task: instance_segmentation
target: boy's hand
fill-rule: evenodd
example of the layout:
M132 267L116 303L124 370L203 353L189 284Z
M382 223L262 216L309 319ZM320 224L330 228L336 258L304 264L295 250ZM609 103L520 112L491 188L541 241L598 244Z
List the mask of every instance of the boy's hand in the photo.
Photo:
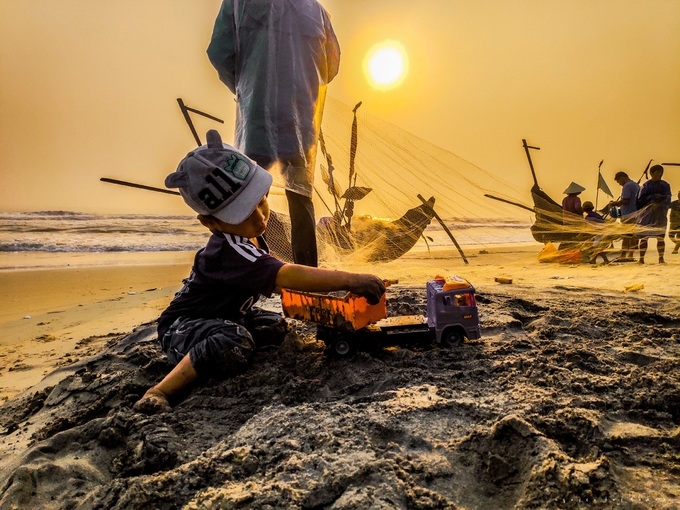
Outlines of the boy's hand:
M382 279L374 275L366 274L356 274L356 282L354 282L349 290L357 295L365 297L370 304L374 305L380 302L381 297L385 292L385 284Z
M276 287L307 292L328 292L345 290L366 298L370 304L377 304L385 292L385 284L381 278L371 274L362 274L311 267L294 264L285 264L279 269L276 279Z

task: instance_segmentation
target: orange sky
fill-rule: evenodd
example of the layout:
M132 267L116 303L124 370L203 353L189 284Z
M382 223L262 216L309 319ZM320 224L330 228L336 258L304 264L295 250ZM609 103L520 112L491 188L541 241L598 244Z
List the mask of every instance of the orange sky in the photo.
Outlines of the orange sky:
M680 162L680 0L464 0L370 0L325 0L343 49L340 74L329 89L329 95L350 105L363 100L363 109L447 149L487 171L527 189L532 182L520 139L543 148L533 155L541 186L557 199L572 179L589 188L583 198L592 200L598 162L604 158L603 173L615 193L614 172L624 168L637 180L648 160ZM193 144L175 102L176 97L225 119L224 138L230 140L233 132L233 99L204 56L220 0L117 0L108 3L85 0L2 0L0 6L0 208L6 212L55 209L102 212L187 213L186 207L175 198L101 184L98 177L107 176L159 186ZM371 90L362 73L362 60L372 45L385 39L399 40L409 54L411 72L400 88L382 92ZM675 195L680 188L680 167L668 167L666 174ZM199 133L214 126L198 121Z

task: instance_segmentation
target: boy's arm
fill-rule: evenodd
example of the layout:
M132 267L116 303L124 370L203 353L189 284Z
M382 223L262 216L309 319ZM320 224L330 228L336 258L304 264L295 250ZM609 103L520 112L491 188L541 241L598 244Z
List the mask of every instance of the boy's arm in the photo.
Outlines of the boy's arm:
M294 264L286 264L279 269L276 280L277 289L284 288L292 290L311 292L327 292L343 290L347 290L364 297L372 304L377 304L385 291L385 285L382 279L374 275L353 273L342 271L328 270Z

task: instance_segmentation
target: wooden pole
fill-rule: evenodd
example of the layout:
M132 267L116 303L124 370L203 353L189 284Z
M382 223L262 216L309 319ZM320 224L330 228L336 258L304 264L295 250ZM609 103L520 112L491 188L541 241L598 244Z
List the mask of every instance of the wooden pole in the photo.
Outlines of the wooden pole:
M104 177L101 177L100 181L134 188L163 193L175 195L181 195L181 193L176 191L135 183L133 182ZM268 193L275 195L284 196L286 191L278 185L273 184Z
M492 199L510 204L527 210L531 212L535 212L534 208L529 207L519 203L511 201L488 194L485 194L484 196Z
M189 114L189 112L195 113L202 116L220 123L224 123L223 120L211 115L196 109L188 106L183 102L182 98L176 98L185 120L189 127L196 142L198 146L202 145L200 138L197 133Z
M181 98L177 98L177 101L180 108L185 119L198 146L202 145L199 135L198 135L191 119L188 112L188 109Z
M596 187L596 194L595 211L599 210L598 209L598 204L600 187L601 171L601 167L603 163L604 160L601 160L598 167L598 181Z
M141 189L163 193L175 195L180 195L180 193L176 191L139 184L110 178L102 177L100 181L114 184L136 188Z
M643 177L645 177L648 179L649 179L648 175L648 171L653 160L654 159L650 159L645 169L640 177L637 182L639 185Z
M526 139L522 139L523 146L529 163L533 179L536 187L538 187L537 177L536 176L531 157L529 150L530 149L540 150L540 148L539 147L529 146L526 141Z
M454 237L439 215L432 208L433 212L433 216L435 217L454 244L465 263L465 264L469 264L469 263L464 253ZM417 196L425 205L427 202L421 194L418 194Z

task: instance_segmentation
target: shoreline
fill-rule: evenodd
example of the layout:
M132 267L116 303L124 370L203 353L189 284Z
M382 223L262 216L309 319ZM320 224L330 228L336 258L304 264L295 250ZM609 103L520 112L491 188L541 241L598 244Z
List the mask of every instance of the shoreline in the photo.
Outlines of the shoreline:
M17 257L23 263L18 269L0 270L0 285L5 291L0 297L0 385L0 403L32 387L55 368L96 353L113 337L123 336L138 326L155 320L181 286L181 281L189 274L193 253L168 253L163 255L130 253L122 257L105 254L78 258L76 263L45 267L45 260L54 263L63 257Z
M195 251L162 251L144 252L140 251L126 252L48 252L42 251L30 252L0 252L0 273L12 271L49 269L62 269L79 267L112 266L183 264L187 262L191 264Z

